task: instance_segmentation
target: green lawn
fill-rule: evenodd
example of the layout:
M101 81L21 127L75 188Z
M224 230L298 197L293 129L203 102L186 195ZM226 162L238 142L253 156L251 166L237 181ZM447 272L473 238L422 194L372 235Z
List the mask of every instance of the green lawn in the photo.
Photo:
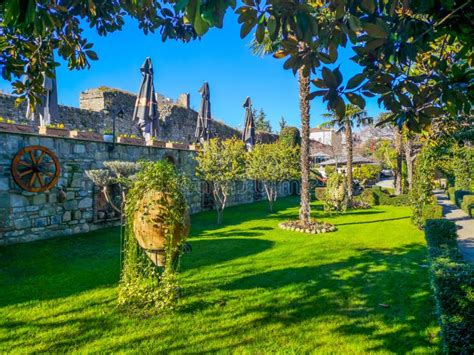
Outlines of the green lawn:
M277 225L280 221L297 216L297 198L286 198L276 203L277 213L268 215L265 202L226 209L224 226L215 226L215 213L203 213L192 217L192 253L183 257L180 278L185 292L175 313L155 318L137 318L121 314L116 305L119 270L119 238L117 229L70 237L0 248L0 352L76 351L194 352L265 352L404 353L408 352L437 353L438 340L433 301L429 292L425 242L422 233L410 224L408 208L379 206L370 210L351 211L343 215L323 218L337 225L337 232L320 235L307 235L278 229ZM323 217L320 205L313 205L314 216Z

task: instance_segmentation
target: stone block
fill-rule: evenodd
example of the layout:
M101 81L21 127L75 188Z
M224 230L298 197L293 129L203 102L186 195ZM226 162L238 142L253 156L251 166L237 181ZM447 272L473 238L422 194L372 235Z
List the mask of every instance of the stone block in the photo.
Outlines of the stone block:
M9 178L7 177L1 177L0 180L0 191L5 191L9 190L10 186L9 182Z
M15 230L7 232L3 235L8 238L21 236L22 235L25 233L25 230Z
M57 194L53 192L52 192L48 194L48 203L53 204L57 202Z
M66 194L66 200L73 200L75 197L75 192L73 191L68 191Z
M29 218L16 218L18 219L13 219L13 222L16 229L21 229L30 228L31 226L31 222Z
M84 198L84 199L80 201L78 205L79 209L87 209L92 208L92 204L93 202L92 198L88 197L89 198Z
M73 211L72 214L72 219L75 220L80 220L82 215L81 211Z
M51 224L56 225L61 224L61 216L59 215L55 215L51 217Z
M82 214L82 218L86 219L87 220L91 220L93 217L93 212L91 211L84 211Z
M62 217L62 220L65 222L67 222L71 221L72 216L70 211L66 211L66 213L65 211Z
M49 208L44 208L39 211L39 216L44 217L48 216L52 216L52 215L56 214L56 209L53 207L47 207Z
M42 193L35 195L33 198L33 204L36 205L42 205L46 203L46 195L43 193Z
M46 227L49 223L49 218L47 217L40 217L42 218L37 218L33 220L33 223L34 227L38 228L41 227Z
M86 151L85 146L80 144L75 144L73 150L75 154L84 154Z
M4 192L0 191L0 208L10 208L10 198L8 192Z
M10 200L10 206L13 207L25 207L29 205L29 202L27 197L21 195L15 194L10 194L9 198Z
M39 206L31 205L33 206L28 206L25 208L24 208L26 212L34 212L39 210L40 208Z
M78 206L78 204L76 200L69 200L71 201L66 201L64 204L64 209L67 210L71 211L72 210L76 210Z

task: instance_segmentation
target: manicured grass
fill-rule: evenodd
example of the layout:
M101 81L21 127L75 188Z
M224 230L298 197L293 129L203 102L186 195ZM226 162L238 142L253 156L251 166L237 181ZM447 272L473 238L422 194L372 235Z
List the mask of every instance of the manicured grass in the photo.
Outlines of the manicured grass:
M378 206L370 210L351 211L343 215L324 219L337 225L338 232L319 235L308 235L277 229L280 221L298 216L297 198L286 198L277 203L277 213L268 215L265 202L230 208L225 213L225 226L215 226L215 213L204 213L194 216L191 241L193 252L183 257L180 276L184 294L175 313L155 318L138 318L121 314L116 305L119 270L119 235L117 229L9 247L0 248L0 352L67 351L204 352L263 352L404 353L408 352L433 353L438 351L437 327L428 283L426 247L422 233L410 224L408 208L388 206ZM314 216L322 217L321 205L314 205Z

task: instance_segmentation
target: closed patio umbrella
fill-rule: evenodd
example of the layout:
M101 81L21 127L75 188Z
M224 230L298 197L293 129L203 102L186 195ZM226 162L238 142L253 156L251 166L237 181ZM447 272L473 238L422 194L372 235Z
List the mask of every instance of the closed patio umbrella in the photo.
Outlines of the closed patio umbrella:
M210 93L209 86L207 82L198 90L202 97L200 108L198 114L196 129L195 134L196 142L201 142L207 141L212 138L211 129L211 114Z
M254 146L255 142L255 127L251 101L250 97L247 97L244 103L243 107L245 108L246 112L245 118L245 122L242 139L246 145L247 149L249 149L249 150Z
M48 77L45 73L44 76L43 86L45 93L40 98L40 100L32 110L30 103L28 101L26 117L30 120L34 120L35 116L35 113L39 115L40 119L40 124L42 126L51 124L52 119L56 121L59 119L58 106L57 86L56 79Z
M133 116L133 121L137 123L144 136L152 137L157 135L159 114L153 81L153 69L151 59L147 57L140 70L142 71L143 78L138 96L135 105Z

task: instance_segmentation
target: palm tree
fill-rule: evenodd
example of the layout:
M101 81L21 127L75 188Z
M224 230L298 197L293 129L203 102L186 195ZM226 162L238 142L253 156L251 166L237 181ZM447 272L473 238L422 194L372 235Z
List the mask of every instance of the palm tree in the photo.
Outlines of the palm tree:
M301 182L300 205L299 218L302 223L306 225L310 222L310 214L311 210L310 205L310 185L309 181L310 177L310 170L309 151L310 141L309 137L310 123L310 101L308 97L310 93L310 71L302 67L298 72L299 94L299 101L301 120ZM267 54L274 53L280 48L279 40L273 41L266 35L262 43L257 42L255 39L251 42L251 49L254 55L263 56Z
M353 160L353 136L352 129L355 125L358 127L372 123L373 119L367 116L367 111L349 103L346 107L345 116L341 117L337 116L335 112L332 112L324 115L332 120L323 124L324 126L336 127L338 133L343 132L345 133L346 143L346 152L347 158L346 171L348 190L348 197L349 205L352 201L353 193L353 174L352 170Z

